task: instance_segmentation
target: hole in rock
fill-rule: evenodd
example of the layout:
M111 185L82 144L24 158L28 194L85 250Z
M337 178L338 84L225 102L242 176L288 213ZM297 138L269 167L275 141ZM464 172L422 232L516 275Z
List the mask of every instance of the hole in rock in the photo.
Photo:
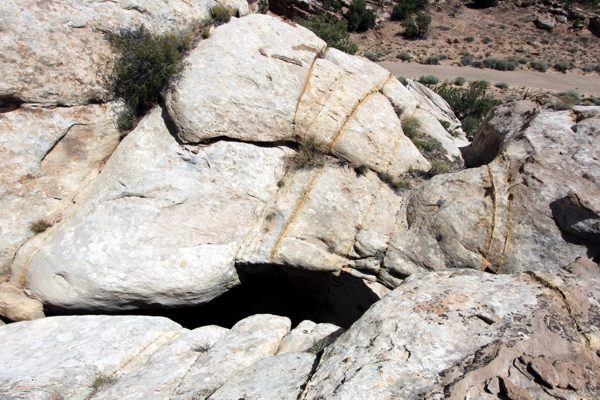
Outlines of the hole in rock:
M79 310L75 312L63 310L55 313L51 311L46 315L83 314L139 315L164 316L189 329L210 325L215 325L230 328L244 318L257 314L270 314L289 317L294 327L304 320L310 320L316 323L330 323L347 329L373 304L389 291L380 284L368 282L350 275L342 274L340 276L292 277L282 273L270 274L245 274L241 272L242 283L210 302L196 306L166 309L162 308L142 309L112 313Z

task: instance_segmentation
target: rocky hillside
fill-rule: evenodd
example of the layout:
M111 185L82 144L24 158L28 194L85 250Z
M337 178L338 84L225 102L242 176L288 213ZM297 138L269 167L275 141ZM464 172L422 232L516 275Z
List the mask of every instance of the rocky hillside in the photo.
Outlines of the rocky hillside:
M469 143L448 104L430 89L408 79L406 86L372 61L333 49L304 27L257 13L267 11L263 3L225 3L234 18L215 29L203 26L214 11L210 2L77 2L57 1L4 4L0 45L6 79L1 85L0 141L2 186L0 190L0 314L8 324L0 327L0 397L24 399L285 399L598 398L599 392L598 292L600 240L600 106L556 111L525 100L493 108ZM103 82L111 49L106 36L142 25L154 33L172 32L194 38L181 75L161 91L161 99L125 136L114 124L123 107ZM288 295L266 285L244 290L260 280L286 286ZM227 324L218 314L241 315Z

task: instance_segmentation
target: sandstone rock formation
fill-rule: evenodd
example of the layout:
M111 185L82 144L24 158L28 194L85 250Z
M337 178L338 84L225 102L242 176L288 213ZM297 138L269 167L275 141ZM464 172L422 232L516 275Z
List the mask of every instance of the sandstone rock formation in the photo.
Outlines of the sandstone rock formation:
M466 164L475 168L436 177L413 191L405 202L402 228L395 235L386 256L385 267L394 277L405 277L422 270L437 270L450 267L485 269L503 273L511 273L528 270L557 269L580 256L593 257L598 254L598 206L595 201L600 195L600 163L598 159L598 119L587 119L577 122L571 112L559 112L538 108L535 104L524 101L497 107L488 116L476 134L472 144L462 149Z
M164 32L169 31L188 32L210 16L210 6L217 2L205 0L191 2L183 0L153 0L141 2L128 0L106 1L96 0L85 2L66 0L56 0L41 2L33 0L5 0L0 7L0 73L3 77L0 87L0 103L35 103L45 105L82 105L109 100L109 96L102 84L102 72L110 55L110 50L104 36L104 32L117 32L123 28L130 28L143 24L150 30ZM266 12L265 7L249 6L245 0L220 1L232 9L241 7L246 14L254 10Z
M162 318L91 316L54 317L0 327L3 350L0 356L0 395L28 399L49 397L109 399L117 398L178 399L293 399L484 398L511 398L534 399L577 398L592 399L598 397L600 333L598 309L600 267L588 259L580 259L558 272L537 272L497 275L465 269L413 275L374 306L346 332L332 343L309 349L275 354L286 343L296 342L301 330L311 330L308 320L289 333L289 319L270 315L256 315L241 321L230 330L208 326L189 331Z

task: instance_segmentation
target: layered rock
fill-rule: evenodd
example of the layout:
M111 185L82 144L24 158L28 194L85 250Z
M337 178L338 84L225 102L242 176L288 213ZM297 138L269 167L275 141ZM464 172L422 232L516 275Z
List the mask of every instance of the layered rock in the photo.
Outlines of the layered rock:
M483 123L471 145L463 149L463 155L467 164L475 168L434 178L413 191L406 201L401 228L393 238L386 256L385 266L393 277L404 277L419 271L441 269L450 267L471 268L506 273L530 270L557 269L580 256L594 257L600 249L598 245L598 206L595 199L600 197L598 147L599 119L585 119L577 123L572 112L556 112L538 108L530 102L517 102L495 108Z
M600 267L589 259L579 259L559 272L537 272L497 275L465 269L413 275L371 308L347 331L330 343L335 327L305 321L291 331L289 319L270 315L256 315L240 321L230 330L213 326L202 327L189 331L163 318L92 316L55 317L0 326L3 351L0 356L0 395L29 399L55 397L73 398L222 399L251 398L329 399L448 398L598 398L600 331L598 309ZM323 338L307 349L304 343L309 336Z
M449 271L413 276L375 305L355 324L325 351L318 367L301 398L353 399L363 397L367 392L370 399L406 398L495 398L499 395L522 399L537 398L594 398L598 397L597 380L600 372L595 342L598 328L593 304L598 301L598 290L589 288L598 278L599 266L588 260L581 260L560 274L540 273L495 276L469 270Z
M111 53L104 35L106 31L115 33L124 28L133 28L143 24L152 31L163 32L172 31L188 33L200 23L210 17L210 6L217 3L206 0L192 2L180 0L134 2L126 0L81 2L69 0L56 0L41 2L30 0L23 1L7 0L0 7L0 73L3 77L0 87L0 103L36 103L44 105L80 105L107 100L110 96L103 86L102 78L103 70ZM265 7L249 6L247 1L221 2L230 8L241 9L241 15L255 10L265 12Z

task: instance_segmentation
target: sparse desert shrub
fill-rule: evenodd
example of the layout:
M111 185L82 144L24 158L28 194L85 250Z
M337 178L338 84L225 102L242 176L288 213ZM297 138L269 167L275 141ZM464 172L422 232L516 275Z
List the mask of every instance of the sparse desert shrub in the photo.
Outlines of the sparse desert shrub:
M370 60L374 62L378 62L379 60L377 56L374 52L368 50L366 51L365 51L363 55Z
M482 69L483 67L483 62L481 61L473 61L471 64L472 67L478 68Z
M565 73L570 69L572 68L569 62L565 61L560 61L554 65L554 68L559 71Z
M374 12L371 10L366 8L366 4L365 0L353 0L349 8L347 13L343 15L348 22L348 29L352 31L357 31L362 32L375 27L376 21Z
M528 63L528 59L526 58L520 58L516 61L518 61L518 63L524 65Z
M513 60L498 59L492 58L488 58L483 61L484 67L504 71L513 71L517 65L517 61Z
M470 43L474 41L474 37L470 36L466 37L465 36L464 41L465 41Z
M460 76L456 78L455 77L454 84L458 86L463 86L466 81L466 79L464 77Z
M325 165L326 161L326 154L325 145L313 137L302 138L298 143L298 151L286 158L286 165L289 169L294 170L317 168Z
M587 65L582 68L582 71L586 73L593 72L595 70L595 66L593 65Z
M444 26L440 25L435 28L439 29L443 31L447 31L451 30L451 28L446 26Z
M461 121L463 129L468 136L472 136L477 129L479 124L479 120L477 118L471 117L466 117Z
M482 43L487 44L491 43L492 42L494 41L489 37L485 37L482 39Z
M417 149L422 153L429 153L436 150L439 146L439 144L436 140L428 138L424 139L422 139L412 138L411 140Z
M135 116L132 110L126 107L125 109L118 113L116 121L116 126L119 131L123 133L131 131L134 127L135 123Z
M462 65L467 66L467 65L471 65L473 62L473 56L469 54L470 55L464 55L466 56L462 57L460 61Z
M498 82L494 84L494 86L500 89L504 89L508 88L508 84L504 82Z
M39 218L29 223L29 230L36 234L37 234L41 233L45 231L51 226L49 222L42 218Z
M210 37L210 27L204 27L201 34L203 39L206 39Z
M355 54L358 50L357 44L351 41L348 31L348 23L345 19L340 20L323 16L316 16L309 20L298 18L295 21L297 22L310 30L327 43L328 47L336 48L349 54Z
M406 19L406 17L411 15L417 11L424 9L428 2L427 0L403 0L405 1L398 2L393 8L391 16L391 19L397 21L402 21Z
M449 121L441 120L439 120L440 124L448 131L451 125Z
M402 83L405 87L407 84L407 78L403 77L404 76L400 76L396 78L401 82L399 83Z
M432 65L439 65L439 57L436 55L431 55L430 57L429 55L425 61L425 64Z
M92 389L92 395L93 395L104 389L109 387L116 383L116 379L109 375L101 373L97 373L91 377L91 381L89 385L90 389Z
M362 176L366 175L369 169L366 165L362 164L355 167L354 170L357 176Z
M548 67L546 61L540 60L534 60L529 63L530 67L540 72L546 72Z
M429 15L426 14L421 12L417 12L416 14L415 21L417 28L417 35L419 38L423 38L427 33L429 29L432 19Z
M557 95L561 98L570 98L578 102L580 99L580 95L577 91L573 90L569 90L569 91L562 92Z
M418 134L418 130L420 126L419 120L417 118L413 117L409 117L402 120L401 126L403 131L405 135L406 136L411 139L415 138Z
M413 58L412 57L408 52L404 51L397 54L396 57L397 58L403 61L409 61Z
M184 54L190 46L190 40L171 34L154 34L141 25L133 30L124 29L117 33L108 33L106 37L116 57L109 67L110 72L105 78L106 85L116 99L122 99L131 114L141 115L159 101L161 90L170 83L183 71L187 64L184 60Z
M455 114L461 121L463 128L468 135L476 129L480 119L484 116L494 107L502 103L486 93L489 83L486 81L475 81L470 84L468 89L459 88L444 84L434 90L448 103Z
M418 80L419 83L423 84L428 86L437 84L439 82L439 78L433 75L422 75Z
M443 174L448 172L449 171L449 167L444 161L438 160L432 160L431 163L432 167L430 171L429 170L430 174L435 175Z
M225 6L218 3L210 7L210 12L214 22L216 25L220 25L229 22L231 18L230 10Z
M334 0L322 0L322 5L324 9L333 11L338 12L342 9L343 5L344 4L340 1Z

